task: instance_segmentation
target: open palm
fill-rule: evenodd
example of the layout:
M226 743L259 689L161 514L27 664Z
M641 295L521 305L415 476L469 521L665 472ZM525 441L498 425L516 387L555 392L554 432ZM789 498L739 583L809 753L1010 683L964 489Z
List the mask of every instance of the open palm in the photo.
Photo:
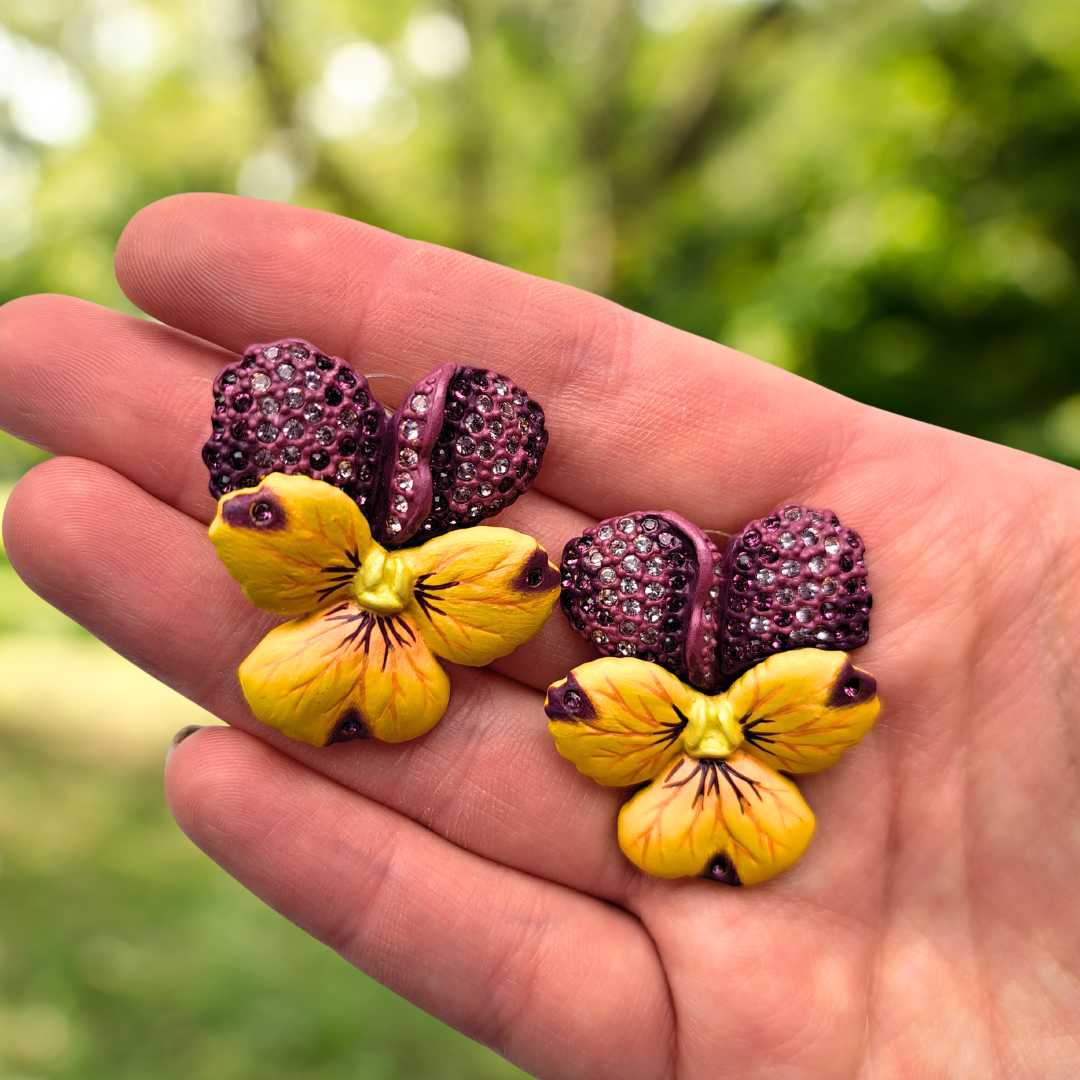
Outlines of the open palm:
M14 491L4 524L8 554L31 586L121 652L234 725L198 732L173 752L165 778L175 817L195 842L263 899L390 987L539 1075L564 1077L943 1076L1074 1076L1080 1069L1080 823L1075 648L1080 622L1080 483L1060 466L863 407L769 366L574 290L325 214L221 196L181 196L140 212L120 241L117 272L129 297L163 326L62 297L25 297L0 312L0 425L61 455L31 472ZM252 721L236 684L235 667L269 626L219 564L204 531L213 511L199 450L207 432L211 380L235 349L286 335L305 336L364 370L416 378L448 359L504 370L546 406L552 443L537 487L498 520L535 535L557 557L564 541L598 518L634 509L673 509L708 529L732 530L788 500L832 508L865 536L876 604L872 641L857 660L879 678L885 710L876 730L839 766L800 785L818 815L818 836L798 868L757 890L643 878L620 855L613 825L622 794L589 783L553 751L542 707L543 688L592 653L556 615L532 643L488 670L455 670L452 707L430 736L401 746L356 742L319 750L288 742Z

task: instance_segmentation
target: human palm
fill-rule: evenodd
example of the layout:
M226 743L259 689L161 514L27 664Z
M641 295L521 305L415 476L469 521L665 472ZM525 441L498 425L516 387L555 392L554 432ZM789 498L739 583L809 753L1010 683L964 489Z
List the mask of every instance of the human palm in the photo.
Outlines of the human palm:
M564 1077L1074 1076L1080 1066L1080 822L1074 643L1080 630L1080 487L1075 473L1041 460L875 411L741 355L568 288L321 213L220 196L166 199L138 215L119 243L118 276L129 297L163 326L62 297L25 297L0 312L0 425L60 455L29 473L12 496L4 526L8 555L31 586L121 652L234 725L198 732L172 753L165 781L180 826L212 857L267 902L393 989L539 1075ZM545 404L552 441L538 485L499 520L538 537L556 557L565 540L596 519L632 509L674 509L707 529L731 530L787 500L833 508L865 537L876 603L872 640L857 659L879 679L885 712L874 731L834 769L799 783L818 816L818 833L803 863L765 887L745 889L643 878L619 854L613 823L623 795L588 782L553 751L542 708L544 687L592 654L557 615L535 640L487 670L455 669L451 710L432 734L407 745L353 743L312 751L254 723L236 686L235 667L269 625L221 567L204 533L213 510L198 450L207 433L210 383L233 349L290 334L307 337L359 367L413 378L454 359L504 370Z

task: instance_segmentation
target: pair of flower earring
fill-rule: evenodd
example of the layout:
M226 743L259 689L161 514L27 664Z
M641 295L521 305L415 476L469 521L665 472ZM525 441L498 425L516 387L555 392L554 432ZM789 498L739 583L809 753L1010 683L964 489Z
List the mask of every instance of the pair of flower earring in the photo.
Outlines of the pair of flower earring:
M720 547L702 530L671 512L635 512L601 522L566 544L560 570L531 536L478 524L524 493L539 470L548 439L542 408L509 379L490 370L446 364L415 384L392 415L377 402L364 376L305 341L290 339L250 348L214 382L213 431L202 452L218 507L209 535L223 562L253 603L285 618L240 665L239 682L255 717L292 738L318 746L367 737L395 743L423 735L442 718L450 698L450 682L439 661L482 667L534 637L559 599L571 625L603 654L549 687L545 706L556 747L580 772L604 785L639 788L619 812L618 842L631 863L660 878L695 876L745 886L767 880L799 859L813 835L814 816L788 775L817 771L833 763L871 727L880 709L874 679L853 666L846 653L868 640L870 603L862 541L830 512L790 506L751 524Z

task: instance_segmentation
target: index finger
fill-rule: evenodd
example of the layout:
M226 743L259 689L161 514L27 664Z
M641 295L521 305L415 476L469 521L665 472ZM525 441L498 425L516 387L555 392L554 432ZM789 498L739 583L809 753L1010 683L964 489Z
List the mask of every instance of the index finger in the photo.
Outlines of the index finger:
M136 215L124 233L117 254L117 278L130 297L146 313L238 352L250 342L293 334L311 339L365 371L387 370L414 380L448 359L494 368L514 378L544 405L553 439L537 486L550 495L600 517L659 502L708 526L734 527L783 500L814 488L842 455L856 428L861 407L818 386L732 350L662 324L578 289L516 272L458 252L408 239L333 214L223 195L182 195L153 204Z

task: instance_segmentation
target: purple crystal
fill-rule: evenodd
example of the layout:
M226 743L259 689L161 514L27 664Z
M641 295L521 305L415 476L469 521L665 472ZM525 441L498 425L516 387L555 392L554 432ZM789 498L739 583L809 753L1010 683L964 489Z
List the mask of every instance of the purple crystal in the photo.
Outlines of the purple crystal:
M848 651L864 645L869 637L869 620L873 601L868 582L863 543L857 533L843 526L833 511L789 504L766 518L752 522L728 542L724 562L724 581L727 589L720 645L720 668L725 678L733 677L766 657L785 650L810 647Z
M510 380L491 370L446 364L412 386L388 425L381 492L376 513L376 535L384 542L398 545L424 540L462 526L473 525L499 512L527 489L538 472L548 441L542 408Z
M656 662L703 690L713 690L718 682L717 648L722 556L714 544L700 529L673 512L634 512L602 521L567 543L563 551L561 604L573 627L606 655L633 656Z
M215 417L220 419L203 448L203 458L211 472L209 491L216 498L229 491L254 485L270 472L312 475L338 485L363 508L368 508L381 470L381 438L361 445L354 430L359 423L379 437L387 424L384 411L373 399L366 382L339 359L320 353L312 344L295 338L247 348L241 361L225 368L214 383Z

